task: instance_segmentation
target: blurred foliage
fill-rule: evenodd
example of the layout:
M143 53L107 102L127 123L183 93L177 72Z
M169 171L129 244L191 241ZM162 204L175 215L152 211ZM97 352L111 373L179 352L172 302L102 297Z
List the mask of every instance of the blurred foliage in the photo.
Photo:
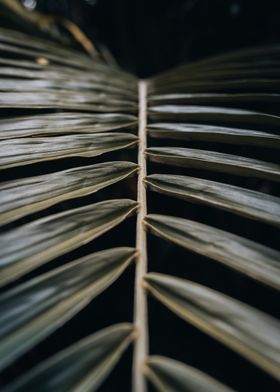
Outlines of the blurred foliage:
M137 74L142 77L146 77L181 63L195 60L227 50L253 45L279 42L280 36L279 11L279 2L274 0L263 1L239 0L171 0L135 0L37 0L37 8L43 12L62 15L74 21L93 41L107 46L118 61L124 68Z

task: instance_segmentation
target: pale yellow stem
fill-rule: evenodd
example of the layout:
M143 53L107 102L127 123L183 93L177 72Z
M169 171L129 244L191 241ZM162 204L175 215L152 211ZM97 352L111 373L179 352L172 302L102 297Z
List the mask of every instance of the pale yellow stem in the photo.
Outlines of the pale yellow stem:
M138 178L137 200L140 206L138 211L136 231L136 246L138 250L138 255L136 265L135 286L134 309L134 323L138 332L138 337L135 342L133 364L133 392L146 392L146 382L143 370L144 368L144 363L148 353L148 332L147 309L147 304L146 291L142 285L143 277L147 272L147 248L145 228L143 222L147 212L146 192L143 179L146 177L146 167L145 150L147 145L146 136L147 102L147 85L145 81L139 81L138 85L139 97L139 129L138 133L139 137L138 163L140 168Z

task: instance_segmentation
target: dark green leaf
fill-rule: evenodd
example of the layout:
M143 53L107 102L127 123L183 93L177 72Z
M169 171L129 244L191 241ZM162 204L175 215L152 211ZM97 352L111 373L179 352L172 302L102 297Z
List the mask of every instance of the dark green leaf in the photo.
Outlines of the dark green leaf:
M136 210L138 205L135 201L124 199L118 199L116 200L110 200L89 205L45 217L4 233L0 239L1 258L0 267L0 285L15 279L24 274L53 259L85 244L109 230L120 223Z
M0 224L9 222L29 214L48 207L61 201L84 196L93 193L125 178L136 171L139 167L131 162L120 162L116 161L70 169L40 176L30 177L24 179L14 180L0 184L0 195L1 199L0 212Z
M247 217L265 222L276 226L280 226L280 199L267 194L235 186L198 178L174 175L154 174L147 177L145 181L151 190L166 194L170 196L180 198L188 201L200 203L227 210L232 213L243 215Z
M34 391L49 392L50 390L62 392L74 391L79 391L88 392L97 390L100 385L118 361L125 350L133 339L134 335L133 326L129 324L119 324L111 326L83 339L32 369L29 373L23 376L5 389L5 392Z
M280 136L266 131L265 132L246 129L233 128L217 126L213 125L197 124L167 123L158 123L154 124L150 124L148 130L149 136L158 138L165 139L204 141L233 144L242 144L257 145L265 147L276 148L280 148Z
M51 138L47 137L11 139L0 141L0 169L10 168L16 166L21 166L38 162L77 156L82 157L94 157L108 152L130 147L136 144L138 140L136 136L128 133L107 133L90 135L80 134L64 136L59 136Z
M276 378L280 380L280 324L277 320L266 314L245 304L224 295L223 294L190 281L156 273L151 273L146 276L145 280L148 290L161 302L180 317L194 325L206 333L212 336L222 343L228 346L269 373Z
M146 152L149 159L155 162L160 163L177 166L196 168L204 170L210 170L220 172L230 173L243 176L250 176L280 181L280 165L272 163L265 162L258 160L244 157L237 155L233 155L212 151L193 149L174 147L155 147L153 148L148 148Z
M175 243L178 245L197 253L220 262L232 268L276 289L280 290L280 253L277 251L231 233L217 229L213 227L193 221L180 218L154 214L150 214L145 218L145 222L149 229L157 235Z
M172 359L160 356L153 356L148 358L146 374L149 379L159 392L230 392L232 390L206 374L197 369Z

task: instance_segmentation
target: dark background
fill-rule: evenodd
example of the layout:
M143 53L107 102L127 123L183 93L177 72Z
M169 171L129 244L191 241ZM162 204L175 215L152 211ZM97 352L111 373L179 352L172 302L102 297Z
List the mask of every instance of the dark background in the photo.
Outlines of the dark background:
M94 42L106 45L122 67L142 77L146 77L182 63L202 58L206 56L241 47L279 42L280 34L280 1L274 0L140 0L37 0L37 6L41 11L64 15L79 25Z

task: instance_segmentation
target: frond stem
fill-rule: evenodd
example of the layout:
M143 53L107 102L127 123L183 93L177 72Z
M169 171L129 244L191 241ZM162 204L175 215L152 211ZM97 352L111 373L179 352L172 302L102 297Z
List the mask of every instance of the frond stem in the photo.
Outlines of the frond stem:
M136 247L138 250L138 255L136 264L135 283L134 306L134 323L138 333L138 337L135 342L133 364L133 392L143 392L147 391L146 382L143 370L148 351L148 331L147 308L147 302L146 291L142 284L143 280L143 276L147 273L147 253L146 234L143 222L147 212L146 189L143 181L146 176L146 165L145 152L147 145L146 133L147 113L147 83L144 81L138 81L139 107L139 127L138 131L139 139L138 160L139 168L137 195L137 199L140 207L138 212L136 228Z

